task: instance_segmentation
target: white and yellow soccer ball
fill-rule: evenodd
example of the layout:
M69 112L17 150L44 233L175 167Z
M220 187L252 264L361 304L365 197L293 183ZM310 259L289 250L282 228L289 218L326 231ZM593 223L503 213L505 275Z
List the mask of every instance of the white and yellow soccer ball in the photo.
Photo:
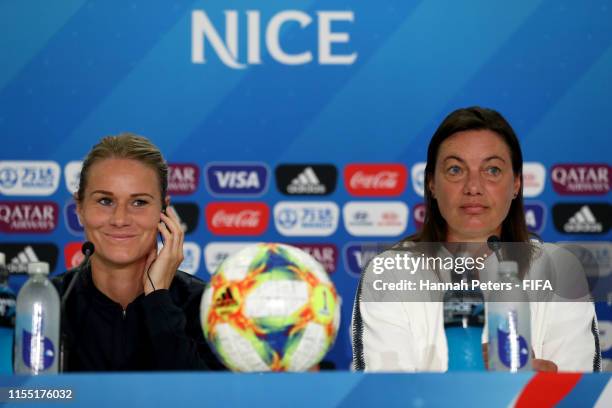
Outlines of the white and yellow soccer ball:
M205 337L215 352L227 367L235 371L305 371L317 364L325 355L334 343L340 322L340 299L323 266L310 255L300 249L284 244L263 243L248 246L226 259L213 275L203 294L200 308L202 325Z

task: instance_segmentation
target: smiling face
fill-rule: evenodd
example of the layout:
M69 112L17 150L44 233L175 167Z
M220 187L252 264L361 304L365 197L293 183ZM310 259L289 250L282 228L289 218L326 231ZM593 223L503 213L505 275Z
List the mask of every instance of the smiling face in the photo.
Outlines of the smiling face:
M500 235L502 222L506 217L513 199L520 190L520 176L513 173L510 151L507 145L499 135L489 130L471 130L456 133L448 138L440 145L433 177L428 186L437 202L439 210L447 224L447 242L485 242L490 235Z
M87 182L82 201L77 204L79 216L85 230L87 239L95 245L95 256L104 263L117 266L126 266L145 261L148 253L156 242L157 226L160 221L161 203L160 184L156 172L151 168L135 160L110 158L94 163L89 170Z

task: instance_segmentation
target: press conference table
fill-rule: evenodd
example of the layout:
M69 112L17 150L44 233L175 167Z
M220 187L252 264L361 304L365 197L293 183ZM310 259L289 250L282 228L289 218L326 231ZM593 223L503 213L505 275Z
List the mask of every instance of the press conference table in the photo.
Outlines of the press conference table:
M235 406L270 407L324 407L335 406L358 407L366 406L387 407L427 407L434 406L473 407L477 406L504 407L514 404L521 406L546 406L559 401L559 407L592 406L612 407L612 385L611 374L545 374L523 373L515 374L475 372L436 374L368 374L344 372L261 374L201 373L70 374L41 376L0 376L0 405L20 407L64 406L73 407L116 407L157 406L174 408L193 407L231 407ZM73 398L70 403L51 404L49 400L8 400L10 389L14 390L71 389Z

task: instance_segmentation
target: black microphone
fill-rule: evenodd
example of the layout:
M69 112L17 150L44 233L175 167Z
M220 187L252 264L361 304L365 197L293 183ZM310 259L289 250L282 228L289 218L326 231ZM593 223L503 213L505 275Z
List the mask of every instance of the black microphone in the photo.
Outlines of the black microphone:
M489 249L491 249L496 255L498 262L502 262L503 261L503 257L502 257L500 252L501 246L501 242L499 237L495 235L491 235L493 236L488 237L487 242Z
M93 243L89 241L87 241L82 244L81 251L84 255L84 258L77 268L75 273L69 284L67 289L62 297L62 308L63 308L68 297L70 293L83 266L84 266L88 263L90 258L95 251L95 247Z
M67 359L66 343L69 341L67 331L66 311L65 311L67 300L75 284L79 277L81 271L89 262L90 257L94 254L95 250L94 243L87 241L82 244L81 251L84 255L84 258L77 268L68 286L61 299L60 320L61 343L60 346L60 372L64 371L66 367Z
M88 261L90 256L92 256L95 251L95 247L93 243L89 241L87 241L82 244L81 252L86 256L81 264L82 265Z

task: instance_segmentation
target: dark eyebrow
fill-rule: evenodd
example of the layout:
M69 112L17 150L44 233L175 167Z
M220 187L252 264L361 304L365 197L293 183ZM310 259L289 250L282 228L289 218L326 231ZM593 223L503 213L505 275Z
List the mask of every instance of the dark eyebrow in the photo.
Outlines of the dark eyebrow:
M465 161L459 157L454 155L450 155L443 159L443 161L445 161L453 159L458 161L462 163L465 163ZM485 158L483 161L488 161L496 159L500 160L505 163L506 162L502 157L495 155Z
M111 192L103 190L96 190L92 192L91 191L90 195L97 194L99 194L113 196L115 195ZM156 198L151 195L152 194L144 193L134 193L130 195L130 197L147 196L153 199Z
M454 155L450 155L443 159L443 161L445 161L453 159L463 163L465 163L465 161L459 157Z
M495 155L488 157L483 160L484 161L488 161L496 159L500 160L505 163L506 162L502 157Z

